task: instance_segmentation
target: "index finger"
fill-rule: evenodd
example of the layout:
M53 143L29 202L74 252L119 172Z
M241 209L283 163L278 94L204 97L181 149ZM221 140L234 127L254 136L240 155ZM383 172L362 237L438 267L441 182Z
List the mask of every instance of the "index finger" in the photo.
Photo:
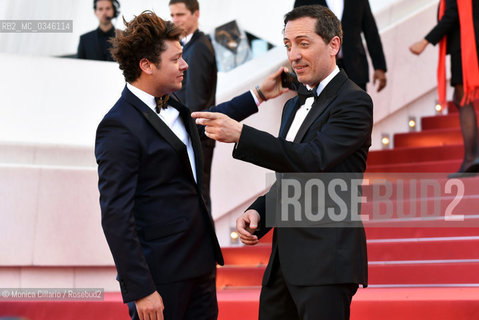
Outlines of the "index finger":
M194 118L201 118L208 119L212 120L218 118L218 113L214 112L193 112L192 114L191 112L191 117Z

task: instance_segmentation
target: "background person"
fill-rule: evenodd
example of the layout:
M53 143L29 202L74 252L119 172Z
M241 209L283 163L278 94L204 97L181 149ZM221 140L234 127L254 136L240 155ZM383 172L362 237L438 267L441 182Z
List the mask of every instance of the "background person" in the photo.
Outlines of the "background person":
M99 22L98 28L90 32L84 34L80 36L80 39L77 52L77 58L82 59L110 61L114 61L110 52L111 44L109 40L115 36L115 29L111 21L118 16L120 5L117 0L94 0L93 3L94 12Z
M438 75L438 88L439 100L442 105L446 105L446 91L445 58L446 53L451 55L451 84L454 88L453 103L458 108L464 147L464 159L458 171L448 176L452 178L466 176L471 172L479 172L479 148L477 118L473 102L479 98L479 76L478 59L479 47L478 43L479 33L479 2L470 0L440 0L438 24L422 39L410 46L410 51L419 56L430 43L434 45L440 42L440 47ZM468 62L463 64L463 60Z
M215 101L217 81L217 67L214 49L208 37L198 29L198 21L200 13L198 0L170 0L169 5L172 21L177 25L183 29L182 39L181 41L183 48L183 57L190 67L184 73L183 87L175 93L185 105L192 111L198 111L207 109L216 104ZM209 211L211 211L210 188L211 167L212 163L215 141L204 136L200 136L203 154L203 186L205 201Z

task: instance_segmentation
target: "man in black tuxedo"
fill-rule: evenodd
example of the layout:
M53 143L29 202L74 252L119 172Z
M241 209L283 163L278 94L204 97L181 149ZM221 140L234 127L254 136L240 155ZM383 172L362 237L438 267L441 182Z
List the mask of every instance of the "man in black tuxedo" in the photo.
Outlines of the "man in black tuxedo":
M188 63L189 67L185 73L182 88L175 93L185 105L192 111L198 111L207 109L216 104L215 102L217 79L217 68L215 54L213 47L208 37L198 29L198 21L200 13L199 4L197 0L170 0L169 5L172 21L177 25L183 29L182 39L181 42L183 46L183 58ZM211 170L215 141L204 136L200 136L203 154L203 183L204 197L208 208L211 212L210 189L210 180Z
M206 125L206 135L218 141L236 143L232 157L282 173L348 173L360 178L365 170L368 151L371 143L373 104L368 94L357 86L336 64L336 55L341 46L342 32L340 22L332 12L324 6L315 5L299 7L285 15L284 42L289 60L300 82L312 89L311 96L304 100L299 96L288 100L283 109L279 138L229 119L224 115L205 112L192 113L199 124ZM260 300L260 319L303 319L328 320L349 319L351 299L360 284L367 287L367 256L365 232L361 222L355 223L344 221L340 223L310 227L274 227L272 253L264 275ZM267 199L275 199L277 182L266 195L258 198L237 221L237 228L243 243L247 245L257 244L260 237L271 230L271 226L265 223L266 215L280 216L280 211L267 212Z
M190 116L190 110L169 94L181 89L184 71L189 67L182 57L182 50L179 40L182 30L171 22L163 20L152 12L146 11L127 23L125 31L117 34L113 41L112 54L122 70L127 83L120 98L99 124L96 136L95 152L98 168L102 226L118 272L118 278L124 302L128 304L132 319L209 319L216 319L218 312L215 283L216 263L223 264L223 259L214 228L213 220L205 205L202 195L202 162L200 142L197 128ZM226 103L211 108L212 111L222 112L239 121L256 112L259 99L253 91L243 94ZM264 81L259 88L266 96L274 97L284 92L279 83L280 69Z
M93 0L93 6L94 12L99 21L99 25L98 28L90 32L81 35L77 51L77 58L82 59L109 61L114 61L110 53L111 43L108 41L115 36L115 29L111 21L118 16L120 4L117 0Z
M362 32L366 41L369 54L374 68L373 81L374 85L378 81L377 92L381 91L386 85L386 75L387 67L380 37L373 14L372 14L368 0L296 0L294 4L294 8L304 5L311 5L318 4L329 7L341 21L344 34L342 49L339 53L337 60L338 67L344 68L348 76L358 85L366 91L366 86L369 81L369 68L366 53L361 35Z

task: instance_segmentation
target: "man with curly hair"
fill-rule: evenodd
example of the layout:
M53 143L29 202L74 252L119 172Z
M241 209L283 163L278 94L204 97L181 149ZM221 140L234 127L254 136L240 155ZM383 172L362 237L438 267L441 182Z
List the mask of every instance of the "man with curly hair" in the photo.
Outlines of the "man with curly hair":
M110 53L111 43L108 41L115 36L115 29L111 21L119 15L120 2L116 0L94 0L93 5L94 13L99 22L98 28L82 35L80 37L77 53L77 58L82 59L106 61L114 61Z
M122 32L118 32L113 41L112 53L124 75L127 83L120 98L99 124L96 137L95 152L98 168L102 226L116 266L123 300L127 303L132 319L216 319L218 314L215 283L216 273L216 263L223 265L223 258L214 229L214 223L202 196L202 160L199 133L188 108L179 102L171 93L181 89L184 73L188 67L182 56L182 48L178 40L183 30L171 22L162 20L154 12L146 11L129 22L125 21L126 29ZM270 76L254 91L247 92L209 110L224 113L239 121L256 112L259 104L265 99L273 98L286 91L280 84L281 68Z

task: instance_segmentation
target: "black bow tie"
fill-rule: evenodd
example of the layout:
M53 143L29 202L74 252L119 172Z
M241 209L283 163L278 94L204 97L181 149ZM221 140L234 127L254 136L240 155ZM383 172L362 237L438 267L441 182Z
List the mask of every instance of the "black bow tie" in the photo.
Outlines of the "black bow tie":
M307 98L312 97L315 99L317 98L317 88L311 89L313 90L309 90L304 86L300 86L297 92L298 93L299 101L299 107L303 105L304 105L305 102Z
M159 114L161 110L161 109L165 109L168 107L168 103L169 95L167 94L161 97L155 97L156 106L155 109L156 113Z

